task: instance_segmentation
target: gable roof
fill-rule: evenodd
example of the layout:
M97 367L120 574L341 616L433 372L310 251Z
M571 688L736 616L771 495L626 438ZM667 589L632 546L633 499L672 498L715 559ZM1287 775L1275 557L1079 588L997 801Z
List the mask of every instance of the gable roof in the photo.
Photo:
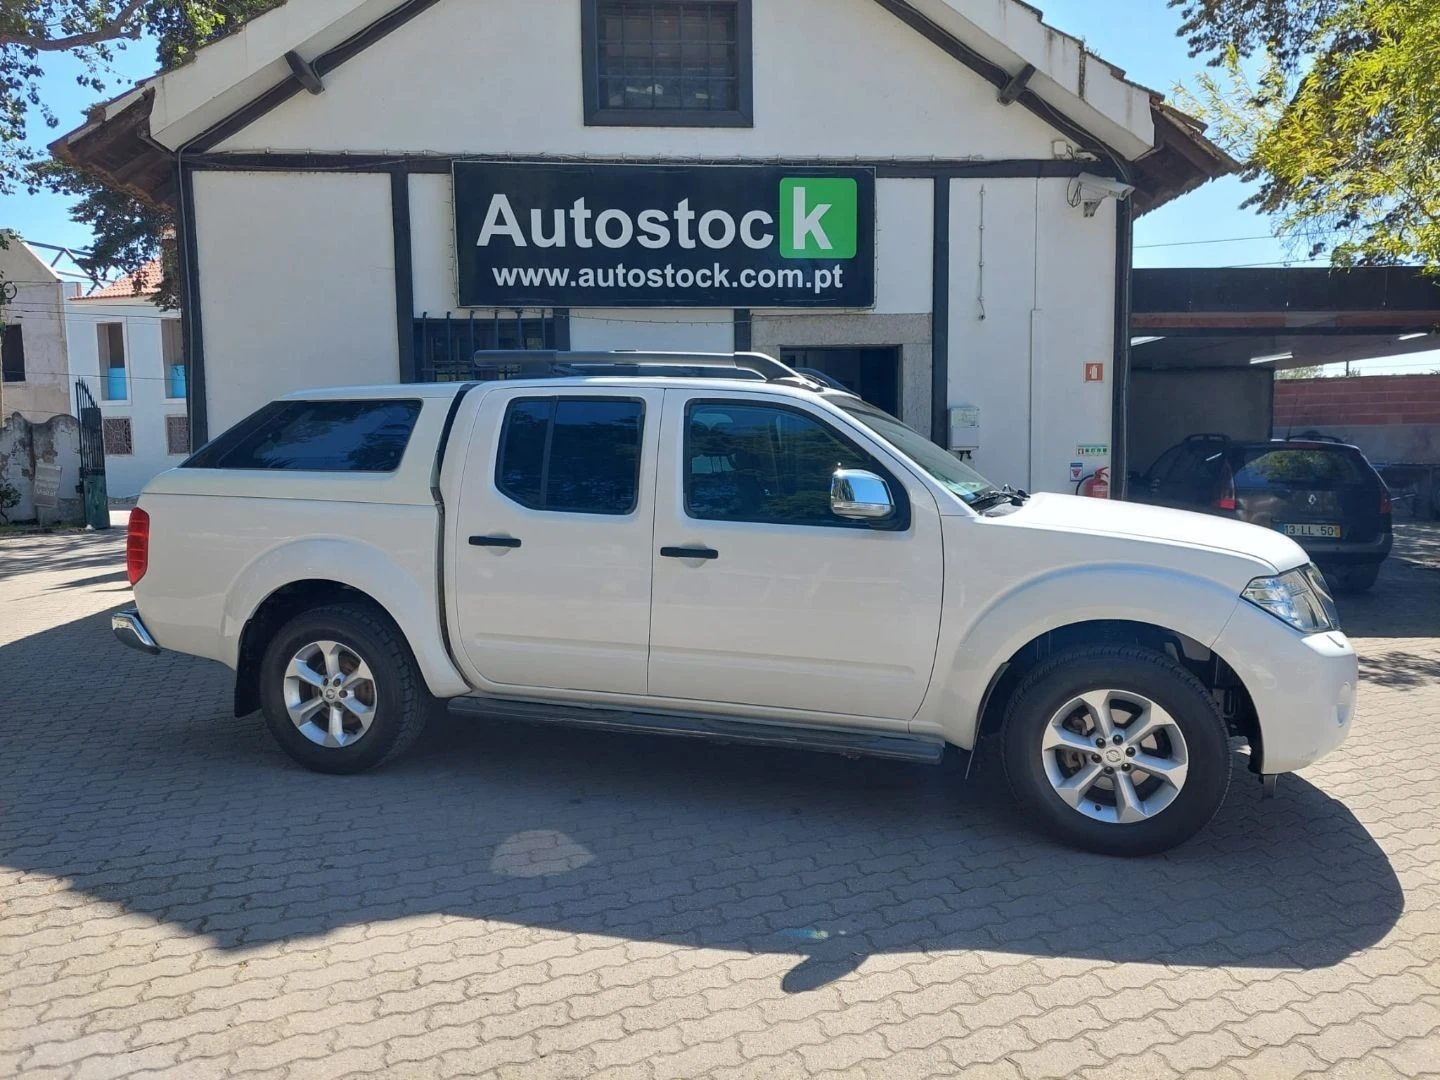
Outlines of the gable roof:
M107 299L130 299L153 296L158 293L163 274L161 261L158 257L143 264L132 274L124 276L103 286L99 286L82 296L71 298L77 301L85 301Z
M130 91L92 109L85 124L55 141L50 148L59 159L96 170L111 182L164 205L174 203L175 154L201 154L297 93L321 91L324 76L439 0L289 0L241 27L236 33L200 49L179 67L147 79ZM1204 126L1165 104L1161 94L1126 79L1122 70L1088 52L1081 41L1044 24L1040 11L1018 0L871 0L993 85L1002 104L1016 103L1042 117L1077 146L1134 178L1140 213L1239 166L1203 135Z

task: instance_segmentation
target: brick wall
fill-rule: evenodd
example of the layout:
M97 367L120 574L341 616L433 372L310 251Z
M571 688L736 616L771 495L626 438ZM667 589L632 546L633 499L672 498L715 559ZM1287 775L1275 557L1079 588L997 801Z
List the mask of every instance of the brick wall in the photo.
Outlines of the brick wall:
M1295 380L1275 380L1274 419L1277 428L1316 428L1363 425L1440 424L1440 374L1341 377Z

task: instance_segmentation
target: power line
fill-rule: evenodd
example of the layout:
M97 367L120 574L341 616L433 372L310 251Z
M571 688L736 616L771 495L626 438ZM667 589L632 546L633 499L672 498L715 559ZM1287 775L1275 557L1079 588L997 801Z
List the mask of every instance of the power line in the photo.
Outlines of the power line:
M1259 236L1236 237L1166 242L1147 244L1134 244L1135 250L1147 249L1204 245L1279 239L1271 234Z

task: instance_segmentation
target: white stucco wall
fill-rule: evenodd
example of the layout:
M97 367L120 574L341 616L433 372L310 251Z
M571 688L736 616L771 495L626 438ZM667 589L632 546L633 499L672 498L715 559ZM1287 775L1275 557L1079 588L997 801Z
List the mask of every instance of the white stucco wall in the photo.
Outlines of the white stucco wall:
M22 381L0 383L0 418L18 412L31 422L43 422L53 415L71 413L70 392L67 373L62 283L38 256L17 239L12 239L6 248L0 248L0 279L14 284L16 294L0 314L0 321L20 323L24 343L26 378Z
M876 181L876 298L875 313L910 313L929 312L932 307L933 182L927 179L882 179Z
M212 437L276 396L292 391L329 385L397 382L399 378L389 177L383 174L202 172L194 176L209 432Z
M157 473L180 463L185 454L169 454L166 433L167 416L187 416L185 397L171 398L163 359L162 324L167 321L179 323L179 312L160 309L144 297L112 301L77 299L67 301L67 339L72 377L84 380L105 417L125 417L131 419L132 453L128 455L106 454L106 487L112 498L134 497ZM102 323L122 322L125 344L127 397L122 400L104 400L97 328Z
M485 154L572 154L798 158L864 156L1049 158L1054 131L1027 110L997 108L993 87L870 0L828 0L823 4L800 4L793 0L754 0L754 128L585 128L583 121L579 0L445 0L377 43L363 57L328 74L323 95L299 94L220 145L220 150L425 151Z
M951 181L950 406L973 405L980 409L980 445L972 460L992 480L1036 490L1072 490L1067 468L1080 444L1110 442L1115 222L1113 202L1106 202L1092 219L1067 203L1067 179L990 179ZM1105 378L1103 382L1084 383L1085 361L1103 362ZM1108 458L1085 458L1088 470L1108 463ZM981 212L983 191L983 271L982 267Z
M413 301L415 314L443 315L455 307L457 292L454 209L452 180L449 175L418 174L409 177L409 196L411 221Z
M645 349L669 351L731 352L734 348L734 317L729 309L573 309L571 313L571 349Z

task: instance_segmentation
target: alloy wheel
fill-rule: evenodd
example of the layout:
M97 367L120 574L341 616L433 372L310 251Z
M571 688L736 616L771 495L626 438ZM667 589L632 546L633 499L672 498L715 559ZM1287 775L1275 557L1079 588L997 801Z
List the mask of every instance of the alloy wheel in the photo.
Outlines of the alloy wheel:
M299 732L316 745L331 748L342 748L353 744L365 735L374 721L377 698L375 681L365 660L350 647L334 641L324 640L307 644L297 651L287 666L284 678L284 701L291 720Z
M1045 773L1056 794L1075 811L1098 821L1124 825L1150 820L1170 806L1184 786L1188 771L1188 748L1178 724L1166 710L1142 694L1116 689L1097 689L1075 696L1051 715L1040 744Z

